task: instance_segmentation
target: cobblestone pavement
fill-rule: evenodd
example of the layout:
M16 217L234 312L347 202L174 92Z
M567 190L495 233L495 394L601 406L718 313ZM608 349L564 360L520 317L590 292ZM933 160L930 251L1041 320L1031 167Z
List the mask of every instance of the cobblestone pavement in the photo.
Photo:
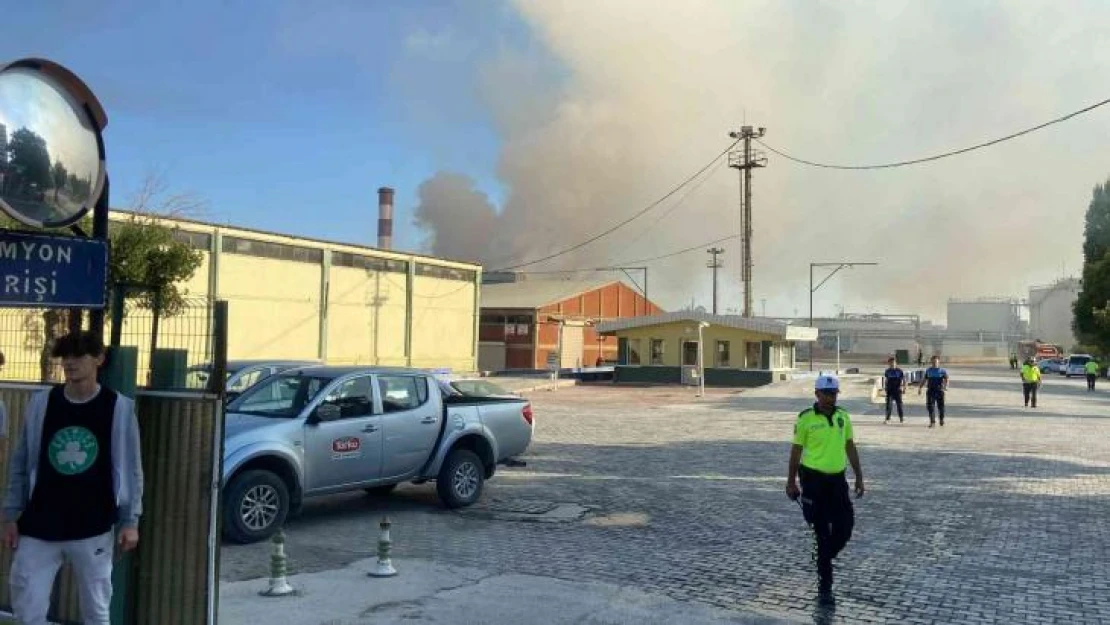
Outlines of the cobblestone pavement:
M741 393L716 391L700 401L685 389L581 387L532 394L538 431L525 468L503 470L490 482L480 508L454 513L438 508L432 485L406 486L385 501L349 494L310 504L301 517L290 522L288 551L298 572L336 568L372 554L375 522L385 512L394 520L394 554L401 567L408 556L491 570L610 582L672 597L794 621L861 623L1100 623L1110 614L1110 563L1107 506L1110 489L1110 388L1089 395L1081 379L1046 378L1037 410L1023 408L1017 373L1004 368L950 369L949 417L944 428L928 429L922 398L909 394L907 423L883 425L883 406L870 401L868 379L846 377L843 404L852 414L868 487L867 496L856 502L856 533L838 563L835 613L816 608L808 531L797 508L782 492L793 417L812 400L808 381L798 380ZM226 581L264 576L267 545L223 548L222 576ZM591 510L581 519L551 523L508 520L498 511L543 511L548 503L578 504Z

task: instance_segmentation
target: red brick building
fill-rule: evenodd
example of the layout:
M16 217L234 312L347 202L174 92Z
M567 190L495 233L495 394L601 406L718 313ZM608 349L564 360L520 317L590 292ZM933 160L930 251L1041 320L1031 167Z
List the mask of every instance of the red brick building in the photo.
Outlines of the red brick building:
M576 280L526 280L517 282L483 284L480 292L479 369L485 371L516 370L542 370L547 368L549 356L553 355L562 368L591 367L596 365L599 358L611 365L618 359L617 338L599 336L594 327L601 321L663 313L660 308L646 300L640 292L617 280L588 281Z

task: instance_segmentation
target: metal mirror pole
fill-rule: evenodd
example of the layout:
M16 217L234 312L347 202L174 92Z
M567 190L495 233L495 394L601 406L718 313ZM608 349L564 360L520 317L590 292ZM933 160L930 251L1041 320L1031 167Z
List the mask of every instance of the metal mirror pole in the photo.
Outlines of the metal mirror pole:
M108 242L108 222L110 202L109 197L110 186L109 177L105 175L104 188L94 208L93 221L93 238ZM105 312L103 307L90 310L90 331L103 340L104 332ZM113 328L119 323L119 319L113 319Z

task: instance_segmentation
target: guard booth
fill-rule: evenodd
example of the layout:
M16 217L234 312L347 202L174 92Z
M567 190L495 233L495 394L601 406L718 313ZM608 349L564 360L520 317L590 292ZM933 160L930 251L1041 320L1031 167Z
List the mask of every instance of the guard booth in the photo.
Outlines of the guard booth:
M154 314L150 332L140 328L141 307L128 307L127 297L138 289L159 289L155 284L125 284L109 275L108 182L103 133L108 117L91 91L74 73L46 59L24 59L0 65L0 209L18 225L0 225L0 314L22 320L0 335L0 349L6 354L0 395L10 418L0 433L0 488L4 488L14 443L23 432L23 410L32 396L62 381L59 370L49 357L53 341L68 332L84 330L104 336L106 326L112 330L107 362L101 373L101 383L136 401L144 476L144 494L137 549L115 560L112 625L215 625L218 590L218 516L222 453L223 396L227 356L227 302L210 302L186 312L198 318L183 354L181 345L158 346L159 315ZM79 623L76 591L71 572L64 567L54 586L49 617L62 625ZM215 365L209 388L174 389L179 361L188 360L190 351ZM0 546L0 613L10 610L9 578L12 552ZM112 319L105 322L110 292L112 296Z

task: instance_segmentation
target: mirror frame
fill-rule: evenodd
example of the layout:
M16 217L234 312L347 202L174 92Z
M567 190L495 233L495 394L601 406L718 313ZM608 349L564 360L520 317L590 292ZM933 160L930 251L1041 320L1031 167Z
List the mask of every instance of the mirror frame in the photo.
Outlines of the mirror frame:
M0 75L9 70L16 69L26 69L43 75L62 89L62 95L76 105L75 114L84 116L96 138L99 161L98 175L89 196L78 211L66 219L57 221L43 221L32 219L15 210L0 198L0 210L20 223L33 227L45 229L62 228L75 224L86 216L96 205L104 191L107 172L103 131L107 124L106 112L89 87L74 73L58 63L40 58L26 58L0 64Z

